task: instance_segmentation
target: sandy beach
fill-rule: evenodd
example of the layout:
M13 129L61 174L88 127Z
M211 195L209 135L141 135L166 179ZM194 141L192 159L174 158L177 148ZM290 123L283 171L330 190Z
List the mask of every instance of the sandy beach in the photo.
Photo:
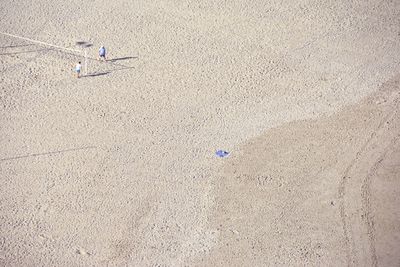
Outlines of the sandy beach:
M400 265L400 53L400 1L386 1L227 1L80 1L39 0L35 1L5 1L0 6L0 233L0 266L396 266ZM87 44L87 72L78 80L73 70L78 61L84 62L84 49L78 43ZM107 62L97 61L100 45L107 47ZM221 149L229 152L229 156L220 159L214 152ZM27 38L54 45L46 46L22 38Z

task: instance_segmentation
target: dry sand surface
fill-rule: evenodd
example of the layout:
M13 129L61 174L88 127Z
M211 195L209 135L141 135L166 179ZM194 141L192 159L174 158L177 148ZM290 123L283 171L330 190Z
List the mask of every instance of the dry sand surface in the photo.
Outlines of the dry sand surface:
M74 49L78 41L89 42L89 75L76 80L72 69L82 56L0 34L0 266L396 266L400 266L400 63L400 0L278 1L134 1L120 0L66 1L54 0L18 1L0 1L0 31L14 34ZM101 43L108 49L109 62L95 61ZM214 153L218 148L231 152L228 158L217 158Z

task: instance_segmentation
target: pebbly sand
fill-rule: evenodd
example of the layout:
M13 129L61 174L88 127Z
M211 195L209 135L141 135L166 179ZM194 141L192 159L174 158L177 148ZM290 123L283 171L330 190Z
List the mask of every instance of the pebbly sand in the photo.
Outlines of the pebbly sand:
M400 264L400 214L399 210L400 148L400 30L400 1L230 1L79 1L4 1L0 7L0 31L78 50L77 42L89 43L89 74L77 80L72 69L83 56L0 34L0 266L339 266L396 266ZM98 47L103 44L107 47L109 62L96 61ZM219 149L230 151L230 156L222 159L213 154Z

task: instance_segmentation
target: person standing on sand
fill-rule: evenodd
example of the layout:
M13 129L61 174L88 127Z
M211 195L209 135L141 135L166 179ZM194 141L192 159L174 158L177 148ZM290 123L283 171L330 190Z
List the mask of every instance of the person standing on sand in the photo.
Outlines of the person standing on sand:
M77 78L80 78L82 76L80 75L81 69L81 62L78 62L78 63L75 68L75 70L77 74Z
M99 60L103 60L106 61L106 50L104 46L102 45L99 50Z

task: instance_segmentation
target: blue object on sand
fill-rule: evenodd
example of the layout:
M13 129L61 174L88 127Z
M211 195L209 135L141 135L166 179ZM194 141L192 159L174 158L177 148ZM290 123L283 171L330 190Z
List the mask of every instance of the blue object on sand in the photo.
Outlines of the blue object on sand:
M215 152L217 153L216 154L217 156L222 158L228 156L229 154L229 152L223 150L219 150Z

